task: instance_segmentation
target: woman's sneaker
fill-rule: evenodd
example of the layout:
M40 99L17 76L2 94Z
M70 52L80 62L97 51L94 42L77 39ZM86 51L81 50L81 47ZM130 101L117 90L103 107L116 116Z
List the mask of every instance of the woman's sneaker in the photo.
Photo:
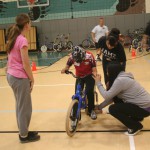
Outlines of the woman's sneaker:
M132 136L137 134L141 131L143 127L139 128L141 129L128 129L126 133L125 131L125 135Z
M28 134L30 136L38 135L38 132L36 131L29 131Z
M40 140L40 135L39 137L38 132L33 132L31 131L29 132L27 137L22 137L19 135L20 142L23 143L34 142Z

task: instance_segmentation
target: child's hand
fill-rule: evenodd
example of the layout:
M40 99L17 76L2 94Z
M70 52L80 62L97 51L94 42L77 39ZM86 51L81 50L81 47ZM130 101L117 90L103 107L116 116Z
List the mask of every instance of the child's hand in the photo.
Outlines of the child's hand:
M65 68L61 70L61 73L64 74L66 70L66 68Z

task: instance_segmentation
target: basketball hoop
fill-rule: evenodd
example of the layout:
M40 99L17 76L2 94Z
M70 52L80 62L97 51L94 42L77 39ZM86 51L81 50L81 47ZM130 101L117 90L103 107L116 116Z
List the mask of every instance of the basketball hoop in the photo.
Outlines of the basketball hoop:
M35 1L36 0L27 0L27 5L28 3L29 8L33 8Z
M19 0L14 0L16 1L17 1L17 8L30 8L28 9L35 7L49 6L50 4L50 0ZM14 1L12 0L6 0L8 1ZM5 1L7 1L5 0L3 0Z

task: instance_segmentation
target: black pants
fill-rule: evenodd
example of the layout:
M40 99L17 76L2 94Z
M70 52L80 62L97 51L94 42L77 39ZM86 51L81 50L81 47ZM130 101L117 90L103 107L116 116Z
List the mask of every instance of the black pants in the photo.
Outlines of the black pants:
M109 107L109 113L116 118L126 126L127 128L132 129L139 129L143 127L141 123L140 124L140 120L144 118L145 117L149 116L150 114L149 112L141 108L136 105L128 103L118 103L114 104L110 106Z
M95 81L92 76L93 75L89 75L79 80L78 78L76 81L75 90L76 92L77 85L79 81L83 90L84 86L87 88L85 89L87 94L88 104L88 110L90 114L91 112L94 108L94 89Z

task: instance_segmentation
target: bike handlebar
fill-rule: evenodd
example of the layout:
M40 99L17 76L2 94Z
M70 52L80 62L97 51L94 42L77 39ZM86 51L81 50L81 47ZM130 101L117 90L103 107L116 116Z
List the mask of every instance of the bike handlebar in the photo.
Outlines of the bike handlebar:
M80 78L78 77L72 72L68 70L65 70L66 75L67 74L71 74L74 78Z

